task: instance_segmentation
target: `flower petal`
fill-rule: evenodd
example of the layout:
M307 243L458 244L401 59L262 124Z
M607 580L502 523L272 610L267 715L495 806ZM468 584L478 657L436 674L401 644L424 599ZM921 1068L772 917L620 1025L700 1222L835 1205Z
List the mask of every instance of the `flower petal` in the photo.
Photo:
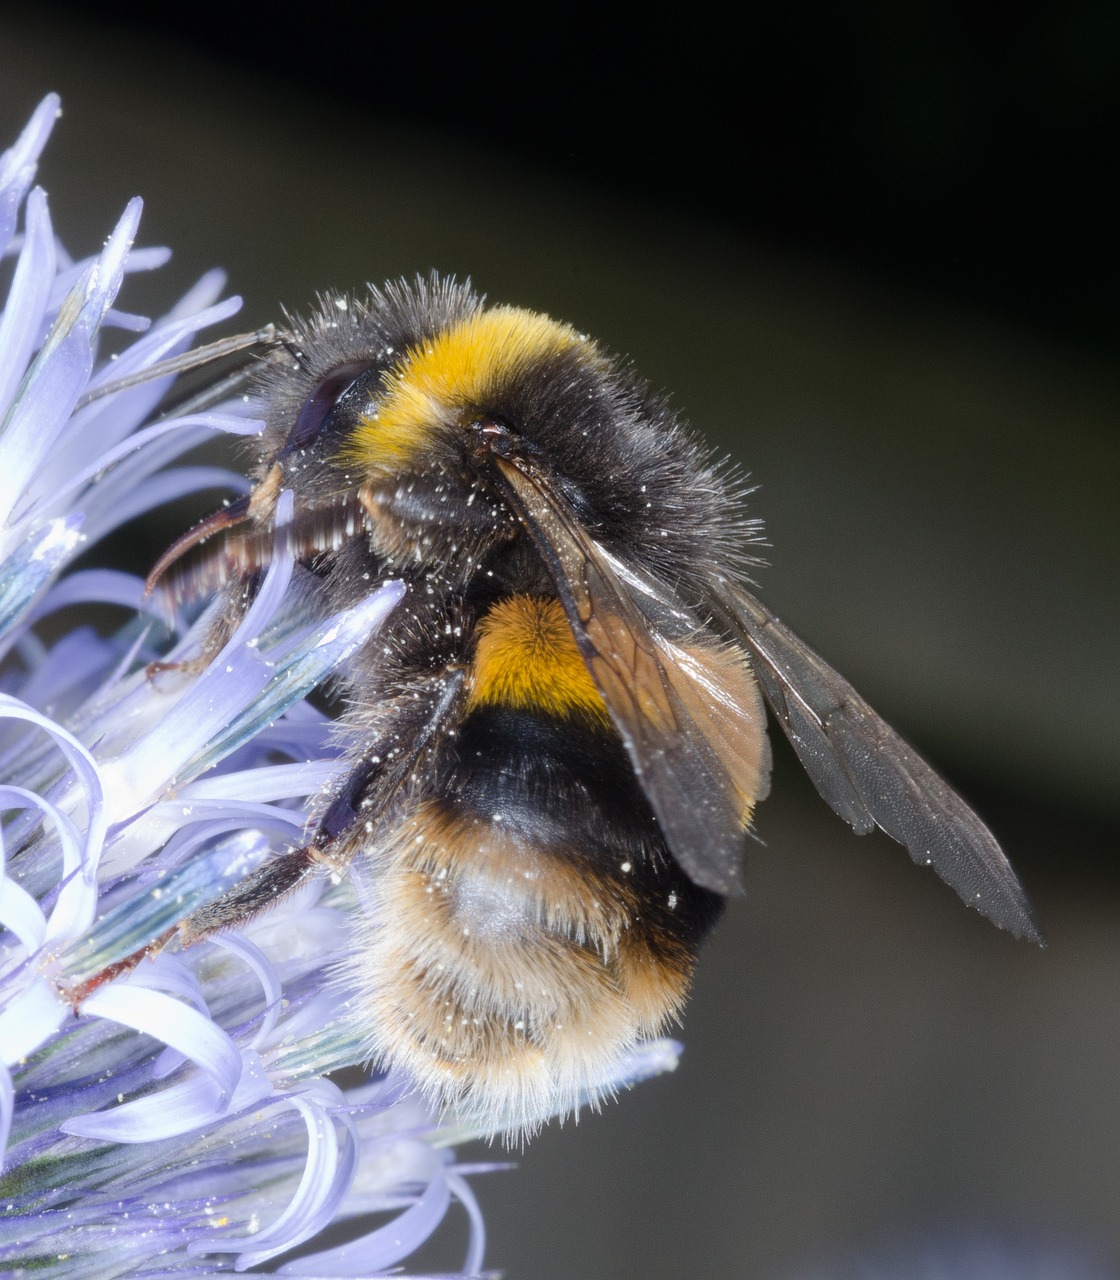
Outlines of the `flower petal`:
M14 393L39 338L55 268L55 244L45 194L36 188L28 199L24 244L14 272L6 306L0 319L0 407L6 406Z
M447 1171L445 1175L447 1183L455 1198L460 1201L467 1213L470 1225L470 1234L468 1250L462 1269L463 1273L468 1276L474 1276L481 1273L484 1259L486 1239L485 1224L478 1201L466 1180L461 1175L461 1170L453 1169Z
M266 955L260 948L246 938L233 935L218 935L212 940L216 946L227 951L241 959L250 969L260 983L265 1003L261 1025L249 1046L254 1049L266 1041L274 1029L280 1010L280 1003L283 993L278 974Z
M60 100L57 94L47 94L40 103L13 146L0 154L0 257L5 253L12 237L24 195L34 179L38 159L60 114Z
M205 466L193 466L164 471L146 478L143 484L133 486L113 502L107 502L99 485L97 504L86 504L86 519L83 530L87 545L93 545L108 533L127 522L156 508L173 502L184 496L208 489L219 489L239 494L249 491L249 482L242 476L225 468Z
M242 1252L235 1266L237 1271L244 1271L291 1249L316 1234L329 1224L353 1177L357 1152L352 1133L348 1130L341 1145L333 1119L325 1108L298 1095L287 1100L303 1117L308 1132L308 1153L303 1175L291 1201L274 1223L253 1238L253 1247Z
M144 989L129 983L115 983L98 989L84 1001L82 1011L85 1015L108 1019L149 1035L180 1051L216 1081L222 1102L232 1096L241 1073L241 1057L236 1047L225 1033L197 1010L161 992Z
M14 1089L10 1073L6 1067L0 1064L0 1170L3 1169L4 1159L14 1111Z
M82 859L81 837L69 818L43 797L25 788L0 785L0 809L36 809L52 822L62 850L63 878L73 877L80 871ZM43 944L47 935L47 920L34 897L3 874L3 857L0 853L0 922L5 924L33 951Z
M0 928L9 930L30 953L36 951L44 939L47 921L35 898L5 874L0 867Z
M106 830L101 779L97 765L89 751L69 732L45 716L8 695L0 695L0 715L34 724L45 730L66 758L70 766L73 780L84 795L85 819L85 835L80 853L80 867L65 868L67 876L50 917L47 939L75 937L91 924L96 906L96 873ZM75 796L77 789L71 789L70 796Z
M278 1269L281 1275L321 1276L325 1274L358 1277L382 1272L415 1251L432 1233L445 1214L450 1203L451 1193L442 1165L432 1156L430 1181L412 1205L389 1223L344 1245L284 1264Z
M237 1086L227 1101L223 1101L221 1090L212 1077L196 1072L186 1079L149 1095L104 1111L77 1116L63 1123L60 1128L69 1135L122 1143L148 1143L192 1133L223 1116L256 1106L273 1094L274 1088L257 1055L245 1053Z
M6 522L29 483L53 449L89 377L93 362L92 344L108 306L117 293L123 273L123 263L136 232L142 201L131 200L102 252L64 302L52 331L28 372L25 386L9 412L0 419L0 429L5 435L5 467L0 472L0 515Z
M196 908L213 899L249 874L264 855L263 842L257 832L240 832L162 876L143 892L135 893L107 911L87 933L56 959L57 980L65 987L78 989L96 976L148 946Z
M35 979L9 999L0 1013L0 1060L13 1067L41 1047L72 1013L71 1009L60 997L53 984L42 978Z
M102 770L115 812L122 816L137 809L137 801L154 795L174 780L179 786L209 769L302 698L360 647L404 595L403 584L389 583L359 605L333 617L309 639L289 647L287 651L265 658L243 638L254 636L264 620L251 609L233 641L160 722L120 758L105 765Z
M93 603L118 605L139 612L144 612L145 600L144 583L142 579L118 570L90 569L72 573L53 586L25 620L29 623L33 623L55 611L77 604Z
M42 588L74 553L80 542L81 515L75 513L64 519L51 520L45 527L16 544L7 555L3 555L3 536L0 535L0 611L0 637L4 637L13 629Z
M281 765L265 765L233 773L207 775L184 787L179 797L192 803L231 801L260 803L314 794L338 777L344 766L339 760L331 759Z

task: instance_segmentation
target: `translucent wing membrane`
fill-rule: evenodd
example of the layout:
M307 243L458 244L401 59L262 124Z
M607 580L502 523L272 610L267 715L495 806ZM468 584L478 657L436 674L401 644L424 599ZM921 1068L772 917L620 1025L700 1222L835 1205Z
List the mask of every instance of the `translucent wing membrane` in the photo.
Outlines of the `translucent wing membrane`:
M727 584L723 596L731 603L752 656L755 672L769 704L822 797L861 835L878 826L906 848L916 863L931 866L963 899L1003 929L1041 943L1042 938L1021 885L994 837L962 799L883 720L844 679L750 594Z
M754 803L768 790L769 755L761 698L746 662L735 651L715 643L691 616L648 583L640 589L572 517L565 503L553 495L546 480L523 461L497 458L513 506L535 542L553 578L583 657L603 697L675 859L696 884L724 894L737 888L743 833Z

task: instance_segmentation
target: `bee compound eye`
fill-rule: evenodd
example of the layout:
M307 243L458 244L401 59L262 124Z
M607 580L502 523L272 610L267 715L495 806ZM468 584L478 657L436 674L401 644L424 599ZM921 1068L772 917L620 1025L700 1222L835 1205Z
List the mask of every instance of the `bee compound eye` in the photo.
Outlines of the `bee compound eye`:
M337 409L351 401L358 401L376 367L369 361L353 361L338 367L319 382L303 404L288 436L281 456L306 448L316 441Z

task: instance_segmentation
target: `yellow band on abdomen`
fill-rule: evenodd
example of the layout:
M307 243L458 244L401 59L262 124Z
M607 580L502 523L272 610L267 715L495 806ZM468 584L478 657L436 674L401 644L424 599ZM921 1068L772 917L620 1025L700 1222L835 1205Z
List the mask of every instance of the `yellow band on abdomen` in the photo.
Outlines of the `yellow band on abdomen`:
M581 713L610 724L608 709L584 662L559 600L518 594L496 603L480 622L467 710L487 706L534 710L558 717Z

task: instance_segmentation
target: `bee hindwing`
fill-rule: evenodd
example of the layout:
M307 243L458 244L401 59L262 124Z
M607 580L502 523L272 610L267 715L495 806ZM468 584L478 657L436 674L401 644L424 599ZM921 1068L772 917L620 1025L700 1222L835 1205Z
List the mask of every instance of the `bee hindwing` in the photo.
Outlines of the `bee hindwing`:
M966 903L1015 935L1042 942L1031 908L1010 864L989 830L943 779L867 704L854 688L749 593L731 585L725 592L744 634L763 693L820 794L861 835L878 826L906 848L916 863L932 866Z

